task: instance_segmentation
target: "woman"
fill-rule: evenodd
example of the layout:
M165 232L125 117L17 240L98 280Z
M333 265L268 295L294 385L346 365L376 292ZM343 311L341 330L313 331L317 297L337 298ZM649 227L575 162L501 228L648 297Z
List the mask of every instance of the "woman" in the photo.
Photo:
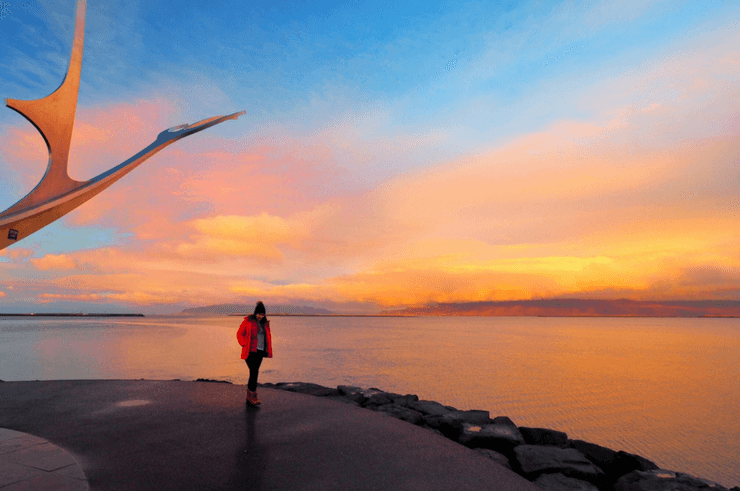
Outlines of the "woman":
M257 397L256 389L260 366L264 357L272 358L272 348L270 326L269 322L266 317L266 310L264 305L260 300L256 306L253 315L245 317L237 332L237 338L242 348L241 359L245 360L250 372L247 388L247 403L256 407L261 404Z

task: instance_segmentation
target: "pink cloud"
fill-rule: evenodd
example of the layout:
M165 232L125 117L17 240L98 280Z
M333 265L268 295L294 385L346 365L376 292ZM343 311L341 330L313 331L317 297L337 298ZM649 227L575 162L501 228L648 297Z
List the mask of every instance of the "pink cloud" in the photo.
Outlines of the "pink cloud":
M115 102L102 107L90 108L78 107L69 158L69 172L71 177L80 180L87 180L124 161L155 140L158 134L169 127L172 115L176 112L176 108L165 98L156 97L144 98L132 103Z
M273 127L271 140L235 141L204 133L168 148L64 220L68 226L103 226L134 234L121 246L31 258L33 251L14 247L0 252L23 273L17 289L39 291L39 301L71 300L149 305L226 303L248 297L285 301L299 299L378 303L387 306L411 303L515 299L562 295L623 295L635 298L727 298L737 294L740 275L738 202L733 184L740 179L737 106L737 37L735 33L700 53L687 53L600 86L597 92L584 95L587 104L603 108L602 115L589 121L562 121L473 155L458 156L421 171L392 176L368 192L341 189L356 169L342 168L340 161L370 166L379 154L412 144L418 147L429 143L428 134L395 136L381 144L367 140L349 124L335 124L307 137L290 136L286 130ZM129 157L170 124L176 107L156 98L79 112L72 158L80 178L90 177ZM38 158L31 133L10 132L19 161Z
M0 136L0 144L5 154L3 159L8 167L6 174L18 185L10 188L15 194L14 202L29 192L42 177L48 164L48 151L45 143L39 132L28 123L26 127L10 128L7 133Z
M99 301L104 299L104 297L100 295L94 294L53 294L46 293L38 295L39 303L48 303L58 301L80 301L82 302Z
M27 261L29 257L33 256L34 252L33 250L19 247L13 247L0 250L0 256L7 257L10 261L15 263L19 263Z
M60 270L75 269L77 266L77 262L69 256L64 254L56 255L52 254L48 254L38 259L31 259L30 261L38 270Z

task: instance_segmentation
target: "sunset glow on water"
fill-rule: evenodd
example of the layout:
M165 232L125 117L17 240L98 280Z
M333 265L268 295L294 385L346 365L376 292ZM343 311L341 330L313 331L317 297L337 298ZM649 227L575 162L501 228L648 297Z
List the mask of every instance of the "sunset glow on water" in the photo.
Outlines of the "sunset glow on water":
M740 458L740 425L737 415L740 368L740 319L570 318L503 317L499 318L457 318L453 317L379 318L273 317L272 324L275 357L264 362L260 378L261 382L304 381L330 386L349 384L417 395L462 409L481 409L511 417L517 425L553 428L607 447L643 455L665 468L694 474L729 486L740 485L737 463ZM248 376L235 335L240 317L190 317L169 316L138 319L0 320L0 380L66 379L219 379L245 384Z

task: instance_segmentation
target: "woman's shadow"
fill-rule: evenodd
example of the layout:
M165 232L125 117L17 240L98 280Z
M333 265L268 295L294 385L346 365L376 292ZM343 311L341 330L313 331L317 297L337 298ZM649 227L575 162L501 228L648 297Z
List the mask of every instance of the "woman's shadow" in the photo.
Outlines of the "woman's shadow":
M264 470L268 459L268 446L260 442L258 426L258 420L260 416L260 409L246 406L246 431L244 436L245 444L239 451L236 459L237 463L237 484L230 489L243 490L262 490Z

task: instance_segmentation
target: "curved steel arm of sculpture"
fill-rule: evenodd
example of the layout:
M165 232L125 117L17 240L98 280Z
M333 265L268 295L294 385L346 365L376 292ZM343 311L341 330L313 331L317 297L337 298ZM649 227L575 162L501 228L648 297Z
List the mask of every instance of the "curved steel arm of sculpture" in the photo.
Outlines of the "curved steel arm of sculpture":
M0 250L24 238L68 213L104 190L160 150L178 140L230 119L236 119L246 111L242 111L224 116L217 116L191 124L180 125L161 132L153 143L126 161L88 181L75 181L68 176L68 157L76 109L83 48L86 0L78 0L74 42L68 72L59 88L50 95L42 99L27 101L6 99L6 105L21 114L38 129L45 141L49 152L49 160L46 172L35 188L26 196L0 214Z

